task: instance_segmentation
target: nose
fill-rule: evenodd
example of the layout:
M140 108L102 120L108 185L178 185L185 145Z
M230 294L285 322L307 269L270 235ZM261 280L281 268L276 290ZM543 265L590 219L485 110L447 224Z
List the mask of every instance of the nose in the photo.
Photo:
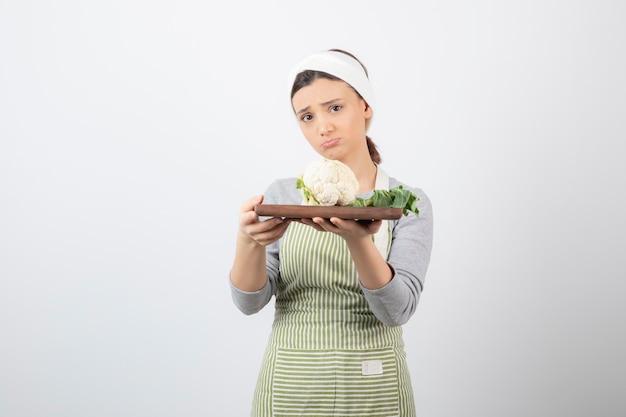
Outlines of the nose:
M317 120L319 120L319 124L318 128L319 130L319 134L322 136L326 136L331 132L332 132L333 128L332 124L327 120L321 118Z

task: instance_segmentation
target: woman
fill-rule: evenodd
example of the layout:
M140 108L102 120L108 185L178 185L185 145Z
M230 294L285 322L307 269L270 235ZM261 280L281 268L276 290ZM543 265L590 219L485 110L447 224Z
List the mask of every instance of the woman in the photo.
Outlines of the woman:
M253 416L415 416L415 406L405 355L401 327L413 314L417 306L430 258L432 243L432 212L429 199L423 192L388 176L380 167L381 158L374 143L366 134L374 112L374 99L366 68L351 53L335 49L312 54L301 61L290 72L289 85L293 110L303 134L315 151L323 158L338 160L349 166L358 179L360 197L367 198L376 189L401 186L414 192L418 198L419 217L411 213L397 220L365 223L351 220L317 218L294 221L279 218L259 219L253 210L257 203L302 204L302 196L296 185L296 178L279 179L273 182L263 195L249 199L242 205L235 255L230 277L233 300L237 307L246 314L258 313L275 295L275 318L259 376L253 402Z

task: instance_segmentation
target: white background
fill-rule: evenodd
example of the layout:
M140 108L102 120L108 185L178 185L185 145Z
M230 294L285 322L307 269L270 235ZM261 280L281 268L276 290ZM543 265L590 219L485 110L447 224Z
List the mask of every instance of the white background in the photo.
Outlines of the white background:
M436 242L421 304L404 331L419 417L626 416L625 263L626 170L623 146L626 135L626 5L620 1L354 1L160 1L134 0L84 1L0 0L0 415L8 417L183 417L248 415L256 377L272 319L272 305L255 316L244 316L232 304L227 280L241 202L263 190L275 177L296 176L316 156L302 137L289 110L285 76L293 63L310 52L337 47L354 53L368 66L377 99L376 115L370 133L381 149L385 170L406 183L423 188L433 201Z

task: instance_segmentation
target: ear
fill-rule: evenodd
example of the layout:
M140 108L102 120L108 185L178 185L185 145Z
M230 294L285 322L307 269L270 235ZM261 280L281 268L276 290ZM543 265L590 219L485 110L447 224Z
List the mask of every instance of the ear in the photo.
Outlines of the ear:
M365 118L368 119L372 118L373 115L373 111L371 107L364 101L365 106L364 113Z

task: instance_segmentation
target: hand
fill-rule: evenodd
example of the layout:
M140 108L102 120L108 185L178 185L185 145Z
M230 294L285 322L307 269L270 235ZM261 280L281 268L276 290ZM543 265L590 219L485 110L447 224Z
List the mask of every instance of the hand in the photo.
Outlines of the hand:
M382 220L369 221L341 219L336 217L326 219L319 217L315 217L311 219L300 219L299 221L312 227L319 231L325 231L335 233L343 237L346 241L355 240L365 237L369 238L378 231L382 224Z
M239 236L249 242L257 244L260 246L266 246L280 239L291 221L279 217L275 217L260 221L258 216L254 210L254 205L262 203L264 196L261 195L250 199L244 202L241 207L239 222Z

